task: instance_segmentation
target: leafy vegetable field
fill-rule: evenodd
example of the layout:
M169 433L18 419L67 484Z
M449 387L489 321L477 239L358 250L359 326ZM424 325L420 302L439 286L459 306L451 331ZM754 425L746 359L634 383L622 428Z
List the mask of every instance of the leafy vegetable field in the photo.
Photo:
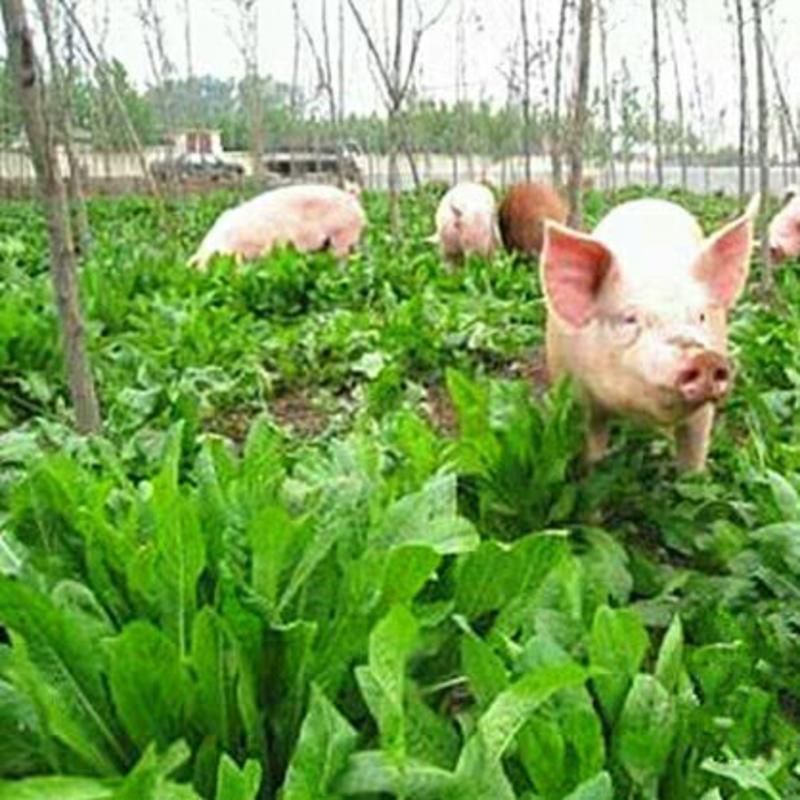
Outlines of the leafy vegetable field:
M708 474L678 478L666 439L625 424L615 431L612 454L589 476L580 468L581 415L566 384L545 389L541 355L544 309L534 268L505 255L448 273L429 243L436 192L404 197L405 231L399 244L389 238L385 196L366 197L370 225L362 250L347 263L285 251L239 269L223 259L203 275L183 263L231 194L190 199L162 209L148 199L96 200L89 205L95 242L82 267L83 301L106 425L104 436L88 441L71 434L49 281L43 220L31 204L0 206L0 625L0 800L215 800L375 798L414 800L800 798L800 283L791 264L777 276L780 302L767 306L749 290L735 312L732 333L739 374L733 395L717 422ZM729 199L677 196L711 230L736 210ZM587 197L590 222L636 192Z

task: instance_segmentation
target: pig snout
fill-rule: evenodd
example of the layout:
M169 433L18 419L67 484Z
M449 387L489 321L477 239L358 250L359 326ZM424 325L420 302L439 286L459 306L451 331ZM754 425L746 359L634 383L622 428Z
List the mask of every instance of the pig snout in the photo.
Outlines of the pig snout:
M730 387L732 371L729 360L720 354L708 351L703 351L692 356L677 374L676 387L684 401L691 406L698 406L708 402L715 402L721 400L727 393Z

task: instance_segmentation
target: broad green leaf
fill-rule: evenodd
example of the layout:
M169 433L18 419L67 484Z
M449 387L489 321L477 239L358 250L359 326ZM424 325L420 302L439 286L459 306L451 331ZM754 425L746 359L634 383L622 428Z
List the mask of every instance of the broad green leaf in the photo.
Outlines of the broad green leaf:
M428 480L419 492L407 495L394 502L383 514L372 536L375 542L385 547L405 545L425 545L441 555L454 554L472 551L478 546L479 538L472 523L457 515L456 475L449 473L434 476Z
M767 478L776 504L783 517L784 521L791 522L800 522L800 496L794 486L784 477L778 473L771 470L767 470Z
M182 659L188 656L189 634L196 605L196 584L205 565L205 546L200 527L196 501L182 492L178 482L183 424L178 422L168 433L162 467L152 484L152 509L154 513L154 549L150 590L154 593L159 615L165 630L173 636Z
M120 739L103 681L99 642L92 641L74 617L54 606L48 598L32 589L11 579L0 576L0 623L14 632L14 647L17 672L25 676L25 688L35 699L35 704L44 718L44 727L77 755L100 776L116 774L118 766L126 761L126 751Z
M564 800L614 800L613 785L610 775L606 772L600 772L595 777L588 780L583 783L567 796Z
M456 581L456 606L459 612L471 619L486 612L503 608L509 601L536 590L550 571L568 552L567 539L561 534L540 533L527 536L510 545L491 540L482 542L476 551L463 557L459 563Z
M161 754L157 753L154 745L148 746L140 759L113 794L113 800L162 800L173 797L177 800L197 800L197 796L189 787L167 786L167 777L184 764L191 755L191 750L184 741L176 741Z
M0 800L110 800L114 794L114 785L112 781L78 777L62 777L37 777L16 781L6 781L0 780Z
M461 740L455 721L427 703L416 686L410 683L407 688L405 702L405 731L406 747L409 760L447 769L454 769L461 747Z
M647 633L636 612L628 609L617 610L604 606L598 609L594 618L589 645L589 651L592 666L607 670L609 674L599 674L592 678L602 706L608 720L612 722L616 720L631 682L641 665L649 643Z
M595 775L605 764L605 746L602 725L588 691L583 685L561 690L535 713L518 736L521 761L536 787L545 793L556 795ZM562 666L576 666L569 654L546 634L533 636L526 644L515 665L516 669L523 672Z
M262 778L262 767L256 760L248 760L241 770L237 765L227 754L223 754L219 764L216 793L215 800L257 800Z
M289 765L280 800L324 800L338 796L333 789L334 783L346 767L348 758L356 748L357 733L317 687L312 687L311 700L292 759Z
M48 772L49 766L44 756L44 743L42 739L42 733L36 713L36 709L29 697L12 684L0 678L0 769L6 778L29 775Z
M683 631L680 616L676 614L662 641L655 668L655 675L667 691L672 692L676 691L683 666Z
M527 720L542 703L561 689L582 685L587 678L586 671L574 664L569 664L535 670L525 675L498 696L479 720L476 732L472 735L463 750L456 771L461 787L467 787L473 782L489 778L505 796L507 791L497 777L496 770L500 769L500 760L511 742Z
M733 782L741 789L747 791L754 790L773 800L781 800L781 796L772 784L766 772L766 765L758 761L739 759L733 753L727 752L727 762L721 762L708 758L703 761L701 766L703 770L727 779Z
M495 654L487 643L472 633L466 633L461 640L461 659L463 670L467 678L470 690L481 709L487 708L494 699L504 690L508 687L509 680L507 675L507 671L501 659Z
M385 557L385 571L383 579L383 600L388 605L409 603L435 573L436 568L441 560L441 556L433 549L426 545L407 545L392 548Z
M398 767L384 751L365 751L357 753L350 757L347 767L335 787L334 797L388 794L416 800L455 800L468 797L467 795L456 793L456 782L453 773L432 766L411 761L406 762L402 768ZM501 796L497 800L505 800Z
M142 749L152 741L163 748L180 736L192 690L189 675L181 663L177 648L169 638L147 621L135 621L126 626L119 635L108 643L110 659L109 681L115 708L129 736Z
M402 761L405 755L404 706L406 661L417 644L417 624L412 614L403 606L395 606L375 627L370 635L368 665L357 669L356 676L363 696L380 729L382 746L393 757Z
M287 566L286 561L294 540L299 536L299 526L283 508L277 505L268 505L260 509L248 525L248 537L252 550L252 588L266 601L270 611L276 607L281 586L282 575Z
M230 634L223 621L211 607L205 606L195 615L191 640L191 660L196 686L196 692L193 713L200 720L204 730L212 733L223 749L231 748L233 718L236 713L233 692L235 684L237 660Z
M657 679L649 675L639 674L635 678L626 699L615 730L617 751L620 761L633 780L641 786L647 786L664 773L672 747L676 726L676 713L672 697Z
M800 574L800 522L793 521L769 525L758 529L751 534L752 538L757 542L761 551L782 570L788 570L796 579Z

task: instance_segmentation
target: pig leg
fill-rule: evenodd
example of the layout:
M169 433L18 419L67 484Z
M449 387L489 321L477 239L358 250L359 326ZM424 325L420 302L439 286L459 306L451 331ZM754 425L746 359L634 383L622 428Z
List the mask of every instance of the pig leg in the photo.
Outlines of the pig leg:
M329 239L329 245L334 255L338 259L344 259L354 250L357 242L357 238L353 236L353 232L349 230L338 231Z
M584 461L589 468L604 458L608 449L609 435L608 418L605 412L590 400L587 405L587 430L584 453Z
M714 417L714 406L707 404L701 408L676 428L677 460L678 468L682 471L698 471L704 469L709 446L711 433Z

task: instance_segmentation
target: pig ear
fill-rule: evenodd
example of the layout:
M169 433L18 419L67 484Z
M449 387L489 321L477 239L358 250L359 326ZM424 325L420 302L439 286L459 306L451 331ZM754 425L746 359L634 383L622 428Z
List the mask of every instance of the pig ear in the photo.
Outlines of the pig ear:
M548 304L557 315L572 326L581 327L588 323L594 313L598 292L612 265L612 254L603 244L595 239L549 220L545 222L543 249L541 257L541 277Z
M760 195L756 194L751 200L744 214L710 237L706 242L695 269L695 275L707 286L713 303L727 309L732 307L743 289L747 279L751 252L753 244L753 233L754 221L760 205Z

